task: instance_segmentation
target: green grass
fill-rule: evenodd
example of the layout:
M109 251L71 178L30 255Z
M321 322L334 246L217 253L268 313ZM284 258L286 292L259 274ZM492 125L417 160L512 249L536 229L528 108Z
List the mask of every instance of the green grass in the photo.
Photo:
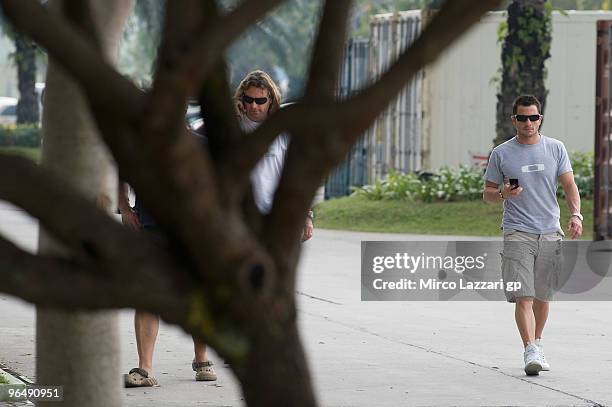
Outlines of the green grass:
M428 203L390 200L375 201L358 196L327 200L318 205L315 210L315 223L318 228L374 232L479 236L500 236L500 225L502 214L502 205L485 204L481 201L445 202ZM591 239L593 223L593 200L582 200L582 212L585 217L583 239ZM562 226L565 231L568 218L568 210L564 201L560 201Z
M41 152L40 148L20 147L0 147L0 153L7 154L15 154L24 156L38 163L40 162L40 156Z

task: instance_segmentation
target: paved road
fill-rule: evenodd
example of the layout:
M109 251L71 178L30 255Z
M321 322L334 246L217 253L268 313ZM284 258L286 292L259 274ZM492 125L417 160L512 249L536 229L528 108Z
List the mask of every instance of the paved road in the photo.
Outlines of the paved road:
M554 304L546 333L547 355L553 370L528 379L522 371L522 348L513 323L513 307L503 302L360 302L360 240L423 240L424 236L353 233L319 230L311 242L305 244L298 282L298 300L300 325L321 405L330 406L502 406L579 406L612 405L612 345L612 302L560 302ZM163 386L153 389L125 389L125 406L226 406L243 405L239 389L229 370L217 363L220 379L214 385L193 382L189 364L192 356L191 339L175 327L162 326L155 358L157 374ZM33 307L13 298L0 296L0 362L34 379L35 350L33 326L35 315ZM35 240L35 224L13 209L0 205L0 232L11 235L25 247L32 247ZM124 371L136 363L131 311L120 311ZM426 236L426 239L446 240L450 238Z

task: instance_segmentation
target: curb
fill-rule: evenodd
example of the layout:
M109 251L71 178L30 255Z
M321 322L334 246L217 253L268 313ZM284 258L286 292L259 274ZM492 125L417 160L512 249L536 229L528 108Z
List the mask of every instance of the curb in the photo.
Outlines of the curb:
M33 405L31 402L27 401L25 397L9 397L9 389L25 389L27 385L33 384L33 382L25 377L13 371L4 365L0 363L0 378L9 383L0 383L0 402L11 402L16 403L10 405L19 406L26 406Z

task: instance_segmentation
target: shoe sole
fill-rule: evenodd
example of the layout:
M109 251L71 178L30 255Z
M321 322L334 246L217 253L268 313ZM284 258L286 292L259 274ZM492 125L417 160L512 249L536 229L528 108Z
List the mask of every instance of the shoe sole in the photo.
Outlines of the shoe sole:
M539 375L539 372L543 370L543 368L541 364L537 362L533 362L527 365L526 365L524 370L525 372L528 376L532 376Z
M196 381L215 381L218 379L216 378L198 378L200 377L196 378Z
M217 380L217 376L205 375L196 375L196 381L215 381Z

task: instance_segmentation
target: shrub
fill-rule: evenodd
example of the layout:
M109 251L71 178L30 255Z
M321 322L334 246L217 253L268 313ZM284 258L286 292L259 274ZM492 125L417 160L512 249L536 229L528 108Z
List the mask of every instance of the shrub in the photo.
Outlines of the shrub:
M572 152L570 155L575 181L578 187L581 198L591 198L594 193L594 154L590 153ZM559 187L558 192L558 197L565 197L563 189Z
M376 200L387 199L396 199L421 200L427 202L438 200L466 200L477 199L482 195L483 183L482 170L474 170L463 166L458 169L453 169L445 167L434 173L421 174L411 173L404 174L392 171L386 178L371 185L367 185L360 188L354 188L354 194L363 195L370 199Z
M377 181L372 185L353 188L353 195L361 195L373 200L392 199L420 200L426 202L441 201L476 200L481 199L484 186L484 175L482 170L461 166L457 170L445 166L435 173L405 173L391 172L383 180ZM575 152L570 155L575 178L581 197L588 198L593 197L594 183L594 159L592 153L583 153ZM564 190L559 186L558 195L564 197Z
M36 125L31 125L6 125L0 126L0 147L27 147L36 148L41 146L41 129Z

